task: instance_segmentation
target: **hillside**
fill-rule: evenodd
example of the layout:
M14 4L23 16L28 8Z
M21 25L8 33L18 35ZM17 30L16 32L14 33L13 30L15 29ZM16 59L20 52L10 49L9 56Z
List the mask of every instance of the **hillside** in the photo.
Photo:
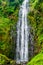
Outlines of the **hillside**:
M16 56L16 45L17 39L16 41L17 37L17 24L19 17L19 13L20 7L23 1L24 0L0 0L0 65L14 65L16 61L15 62ZM29 61L27 64L28 65L43 65L43 0L30 0L28 4L29 4L29 8L28 17L27 15L29 26L31 27L30 32L30 33L33 37L32 36L33 42L33 55L32 57L32 53L31 53ZM30 44L29 48L31 46Z
M5 57L7 57L11 59L16 59L14 57L15 53L15 49L16 41L16 27L18 19L18 15L20 7L20 5L21 5L23 0L0 0L0 56L1 60L0 58L0 64L3 65L7 64L6 60L8 60L8 62L10 61ZM9 63L7 63L9 64L11 63Z
M34 56L32 57L35 57L31 60L30 61L27 65L43 65L43 52L41 54L41 51L43 51L43 4L43 0L30 0L30 13L28 14L28 18L30 21L31 29L31 33L34 37L33 36L34 41L33 45L34 43ZM38 55L37 56L37 54L38 54Z

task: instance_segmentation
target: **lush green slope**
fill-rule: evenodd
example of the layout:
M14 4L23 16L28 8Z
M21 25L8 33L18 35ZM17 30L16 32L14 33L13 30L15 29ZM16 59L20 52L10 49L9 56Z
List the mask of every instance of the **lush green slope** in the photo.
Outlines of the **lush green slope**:
M11 59L14 59L15 54L15 50L16 46L15 47L16 43L16 27L18 19L18 13L20 8L20 4L21 5L23 0L0 0L0 56L1 60L0 61L1 65L7 65L9 64L10 65L8 62L8 64L7 64L6 59L9 63L11 61L9 60ZM34 43L34 57L37 53L38 55L36 57L31 60L28 64L33 65L31 64L35 65L42 65L43 63L43 56L42 58L43 54L42 52L40 53L39 53L43 48L43 0L30 0L30 11L28 15L28 19L30 20L31 31L30 29L32 35L35 37L33 37ZM13 62L12 60L11 64ZM8 58L9 58L11 58L9 59ZM34 61L34 64L33 63Z
M43 0L30 0L30 13L28 14L28 18L30 21L31 29L31 33L34 37L34 53L36 53L36 54L41 51L41 50L43 47Z
M43 65L43 52L41 52L33 58L27 65Z
M43 0L30 0L30 11L28 15L28 19L30 20L31 32L31 33L34 37L33 36L34 42L34 58L30 60L30 63L29 61L27 65L43 65L43 52L41 52L43 48ZM39 54L38 55L38 53L39 53ZM35 55L36 55L36 56L35 57Z
M23 0L0 0L0 64L2 65L6 65L7 63L6 62L7 58L6 60L5 58L6 56L11 59L12 59L16 58L14 57L15 55L16 41L16 27L18 19L18 15L20 7L20 5L21 5ZM5 57L3 58L4 55ZM4 64L5 62L6 64ZM1 57L1 56L2 56L3 57Z

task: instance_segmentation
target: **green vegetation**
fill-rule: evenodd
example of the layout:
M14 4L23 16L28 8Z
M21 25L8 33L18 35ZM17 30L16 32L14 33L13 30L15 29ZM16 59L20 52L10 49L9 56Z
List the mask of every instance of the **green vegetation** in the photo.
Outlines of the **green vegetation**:
M1 65L8 65L9 64L9 65L12 65L10 64L10 60L8 60L8 58L12 59L11 63L13 63L14 64L14 62L13 59L15 59L14 55L15 55L15 45L16 45L16 25L17 25L17 21L18 21L18 13L19 13L20 6L22 3L23 0L0 0L0 63ZM9 63L8 62L9 62ZM7 63L8 63L8 64Z
M14 55L15 55L16 41L16 27L18 19L18 15L20 7L21 3L22 5L23 0L0 0L0 65L14 65L15 63L16 62L12 59L15 59ZM34 43L34 58L30 60L30 63L29 61L27 65L43 65L43 0L30 0L29 5L30 3L30 12L28 14L28 18L30 22L29 22L31 27L31 31L30 29L32 35L35 37L33 37Z
M32 31L30 32L32 32L34 36L34 39L35 43L34 41L35 49L38 51L36 52L40 52L41 48L43 48L43 1L41 0L32 0L34 1L30 0L30 13L28 15L28 19L30 20L30 24L32 28Z
M10 59L4 55L0 54L0 65L9 65L7 64L12 65L16 64L15 63L15 61Z
M33 58L27 65L43 65L43 52L41 52Z
M34 58L31 60L30 61L27 65L43 65L43 0L30 0L30 11L28 15L28 19L30 20L31 32L31 34L35 37L33 38L34 40ZM41 51L42 51L42 52L41 53ZM36 55L36 56L35 57L35 55Z
M8 63L9 59L4 55L0 54L0 64L3 65L1 64L6 64L7 61Z

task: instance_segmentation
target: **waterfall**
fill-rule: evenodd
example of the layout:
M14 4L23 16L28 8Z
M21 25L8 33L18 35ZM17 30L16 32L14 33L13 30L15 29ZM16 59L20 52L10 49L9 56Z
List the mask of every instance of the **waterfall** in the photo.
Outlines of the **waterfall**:
M17 39L16 52L16 62L18 63L23 62L27 62L28 60L28 39L29 41L28 37L30 32L29 31L28 23L27 20L28 8L28 0L24 0L20 8L19 15L19 20L17 24Z

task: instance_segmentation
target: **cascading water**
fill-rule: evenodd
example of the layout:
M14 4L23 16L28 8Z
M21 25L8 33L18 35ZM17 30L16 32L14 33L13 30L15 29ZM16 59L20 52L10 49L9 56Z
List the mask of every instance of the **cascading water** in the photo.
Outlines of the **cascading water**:
M29 29L27 21L28 8L28 0L24 0L24 2L23 2L19 12L19 20L17 24L17 43L16 47L17 45L16 50L16 62L18 63L23 62L27 62L28 60L28 38L30 31L29 33L28 27Z

